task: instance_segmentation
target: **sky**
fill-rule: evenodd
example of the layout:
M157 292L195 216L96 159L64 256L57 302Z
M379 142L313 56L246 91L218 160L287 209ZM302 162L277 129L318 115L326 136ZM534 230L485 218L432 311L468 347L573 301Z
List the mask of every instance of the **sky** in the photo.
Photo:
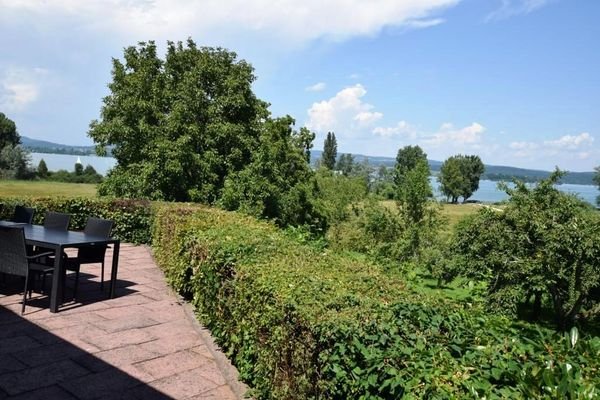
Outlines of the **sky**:
M93 144L87 134L89 123L98 117L111 75L111 58L122 58L124 47L154 39L163 52L167 40L176 41L191 37L198 45L226 47L254 65L257 78L253 88L258 97L270 103L273 116L292 115L298 127L306 126L316 133L315 148L321 150L326 132L335 132L339 152L393 157L403 145L420 145L431 159L442 161L453 154L478 154L485 163L542 169L560 168L572 171L590 171L600 162L600 0L161 0L0 0L0 111L16 122L20 135L74 145Z

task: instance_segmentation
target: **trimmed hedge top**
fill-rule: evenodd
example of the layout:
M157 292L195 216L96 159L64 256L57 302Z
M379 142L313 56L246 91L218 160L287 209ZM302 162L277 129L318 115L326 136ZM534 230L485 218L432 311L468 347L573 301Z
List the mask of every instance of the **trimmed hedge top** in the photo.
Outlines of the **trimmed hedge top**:
M153 207L150 202L143 200L110 199L45 197L0 197L0 202L4 205L0 215L0 219L8 220L12 218L14 207L20 205L35 208L34 224L43 224L44 216L46 211L61 212L71 214L71 219L69 229L74 230L83 230L88 217L94 217L108 219L114 221L113 235L123 241L139 244L150 242L151 227L153 218Z

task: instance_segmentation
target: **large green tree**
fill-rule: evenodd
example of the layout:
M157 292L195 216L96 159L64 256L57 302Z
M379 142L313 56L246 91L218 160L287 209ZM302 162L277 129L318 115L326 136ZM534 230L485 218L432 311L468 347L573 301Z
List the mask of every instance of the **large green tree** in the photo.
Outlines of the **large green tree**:
M238 60L236 54L220 48L198 47L190 38L185 44L168 42L165 60L158 57L155 42L143 42L125 49L123 60L113 59L112 81L109 85L110 93L103 101L100 120L92 121L88 135L96 142L98 154L104 154L109 145L118 163L99 187L99 193L119 196L169 200L214 202L218 199L227 176L242 169L252 161L251 155L259 142L260 124L268 118L267 104L256 97L252 90L252 84L255 79L252 66L243 60Z
M4 114L5 113L0 112L0 149L1 149L8 145L15 146L20 144L20 136L17 131L16 124Z
M457 155L448 158L442 165L440 169L440 173L438 177L441 192L453 203L457 203L460 196L463 197L463 202L472 196L479 187L480 176L484 173L484 165L479 156L473 155Z
M534 297L534 316L538 316L544 297L551 306L558 329L566 329L573 325L583 309L593 310L599 299L600 285L600 216L575 196L560 192L555 186L563 174L558 170L533 188L519 181L514 189L503 186L509 196L508 205L502 210L484 209L477 215L461 224L455 233L452 245L453 256L450 265L469 279L481 279L487 282L488 300L490 306L502 312L516 312L519 306Z
M321 160L321 164L325 167L331 170L335 169L337 154L337 143L335 135L333 132L328 132L326 138L324 142L324 146Z
M430 200L433 194L429 179L430 171L426 153L418 146L406 146L398 150L394 172L394 180L396 197L400 213L405 226L403 237L406 255L419 255L423 240L430 237L436 230L438 218L436 210L430 206Z

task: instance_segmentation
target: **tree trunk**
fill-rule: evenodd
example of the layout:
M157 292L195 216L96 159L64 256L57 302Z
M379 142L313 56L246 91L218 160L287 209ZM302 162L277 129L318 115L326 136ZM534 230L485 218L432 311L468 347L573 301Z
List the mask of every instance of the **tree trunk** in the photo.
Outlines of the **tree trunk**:
M534 321L538 321L541 313L542 299L542 294L538 292L537 291L534 295L534 299L532 311L532 316L531 320Z

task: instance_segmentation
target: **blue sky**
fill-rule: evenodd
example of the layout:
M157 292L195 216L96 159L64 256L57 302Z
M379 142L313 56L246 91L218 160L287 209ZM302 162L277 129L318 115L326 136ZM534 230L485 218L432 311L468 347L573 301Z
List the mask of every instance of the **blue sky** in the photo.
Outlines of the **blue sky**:
M321 148L326 131L335 131L339 151L393 157L401 146L419 143L432 159L442 160L456 153L479 154L485 163L547 169L557 166L574 171L590 170L600 163L600 23L600 1L592 0L297 0L84 0L0 0L0 110L16 122L21 135L70 144L92 144L86 133L90 121L99 116L102 97L108 94L106 85L110 81L111 57L121 57L123 48L144 40L155 40L163 49L166 40L184 40L191 36L198 44L228 47L253 64L258 78L255 84L256 95L270 103L273 115L293 115L299 127L306 125L317 133L315 148Z

